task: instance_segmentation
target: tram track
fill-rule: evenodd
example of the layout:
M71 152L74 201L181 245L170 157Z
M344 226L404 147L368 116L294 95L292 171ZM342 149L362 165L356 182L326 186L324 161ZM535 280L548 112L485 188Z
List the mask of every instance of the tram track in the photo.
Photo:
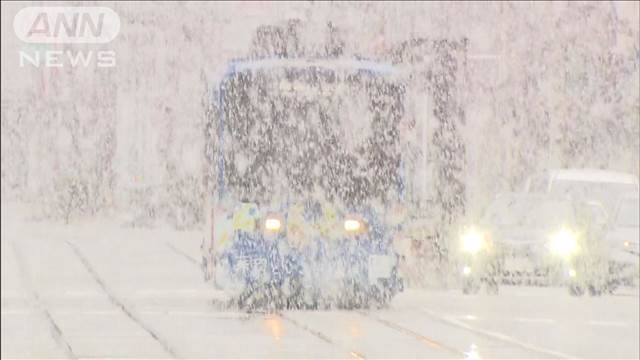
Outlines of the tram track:
M176 352L166 339L161 336L157 331L153 329L147 324L120 299L113 293L104 280L97 272L91 263L87 258L74 243L67 241L67 243L73 252L80 261L92 278L97 283L113 305L121 311L128 318L141 328L162 347L165 353L171 358L179 358Z

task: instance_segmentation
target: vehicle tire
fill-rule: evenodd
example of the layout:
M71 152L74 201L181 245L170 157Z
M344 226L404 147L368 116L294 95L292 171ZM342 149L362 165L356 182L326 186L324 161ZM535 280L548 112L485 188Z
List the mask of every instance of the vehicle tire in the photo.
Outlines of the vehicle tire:
M377 309L382 309L387 308L392 298L394 293L394 289L386 285L382 285L381 287L373 291L372 298L374 304Z
M312 289L303 289L302 292L301 297L302 299L303 309L310 310L317 310L320 308L320 304L319 295Z
M603 288L599 286L591 285L589 285L588 288L589 295L593 297L597 297L602 295L603 293Z
M486 290L488 294L493 295L498 295L499 293L499 285L497 281L495 280L487 280L486 283Z
M299 278L294 278L284 284L284 297L285 307L288 309L300 309L306 305L306 299L302 283Z
M480 287L476 280L469 279L465 279L464 281L463 279L462 291L464 295L471 295L479 293Z
M354 281L349 281L345 287L344 291L341 297L338 301L339 307L347 310L364 309L368 308L369 297Z
M568 286L569 294L572 296L579 297L584 295L585 291L585 290L582 286L575 284L571 284Z
M624 281L616 279L609 281L606 286L606 293L610 294L614 294L616 291L621 285L622 284L624 284Z

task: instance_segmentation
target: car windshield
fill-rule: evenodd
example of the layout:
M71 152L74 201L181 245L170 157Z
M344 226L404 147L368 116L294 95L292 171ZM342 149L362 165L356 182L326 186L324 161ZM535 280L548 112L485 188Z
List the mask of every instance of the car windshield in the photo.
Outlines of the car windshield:
M521 224L530 206L530 201L525 199L520 198L520 199L512 197L497 197L486 210L483 218L483 222L491 225L500 226L516 226Z
M559 200L554 200L520 197L498 197L490 206L485 213L483 220L486 223L495 226L511 226L548 227L565 223L570 223L575 220L573 208L570 202Z
M385 199L400 181L398 172L400 161L398 142L398 125L403 112L401 100L402 88L371 72L363 71L336 71L320 67L302 68L280 68L239 72L230 77L223 86L223 109L226 134L224 154L226 181L231 190L241 197L260 202L275 197L321 192L329 199L336 198L346 203L359 203L372 198Z
M640 217L639 202L639 198L629 198L622 200L618 209L616 220L616 225L624 227L639 227Z
M528 226L539 227L548 227L557 225L573 223L576 220L573 206L570 202L558 200L548 200L537 203L533 201L525 219L524 224Z
M635 191L638 189L637 185L631 184L607 182L595 182L559 179L561 180L555 180L552 184L551 193L560 196L568 196L576 200L597 201L601 203L610 210L614 209L615 201L623 194Z

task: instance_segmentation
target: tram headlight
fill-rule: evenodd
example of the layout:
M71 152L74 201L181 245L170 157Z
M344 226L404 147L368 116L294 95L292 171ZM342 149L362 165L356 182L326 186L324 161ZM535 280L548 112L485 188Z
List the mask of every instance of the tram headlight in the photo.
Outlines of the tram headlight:
M274 216L269 216L265 219L264 226L265 230L273 232L276 232L280 230L282 226L282 222L278 217Z
M360 231L363 227L361 221L354 219L346 219L344 222L344 228L346 232L351 233L355 233Z

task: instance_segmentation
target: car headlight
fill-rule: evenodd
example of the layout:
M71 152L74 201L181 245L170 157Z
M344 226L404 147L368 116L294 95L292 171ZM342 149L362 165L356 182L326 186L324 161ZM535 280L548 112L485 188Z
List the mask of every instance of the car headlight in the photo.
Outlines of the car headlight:
M463 269L463 275L467 276L471 275L472 271L471 267L469 266L464 266Z
M467 253L474 254L478 252L486 247L486 240L484 234L474 229L470 229L463 234L461 238L462 242L462 250Z
M354 219L346 219L344 222L344 230L350 233L353 233L361 231L362 227L363 227L361 221Z
M264 224L265 230L272 231L276 232L280 230L282 226L282 222L279 218L272 216L268 216L265 220Z
M565 228L564 228L559 231L551 236L551 240L549 246L550 251L554 254L564 257L568 257L578 251L578 242L577 235L573 232Z

